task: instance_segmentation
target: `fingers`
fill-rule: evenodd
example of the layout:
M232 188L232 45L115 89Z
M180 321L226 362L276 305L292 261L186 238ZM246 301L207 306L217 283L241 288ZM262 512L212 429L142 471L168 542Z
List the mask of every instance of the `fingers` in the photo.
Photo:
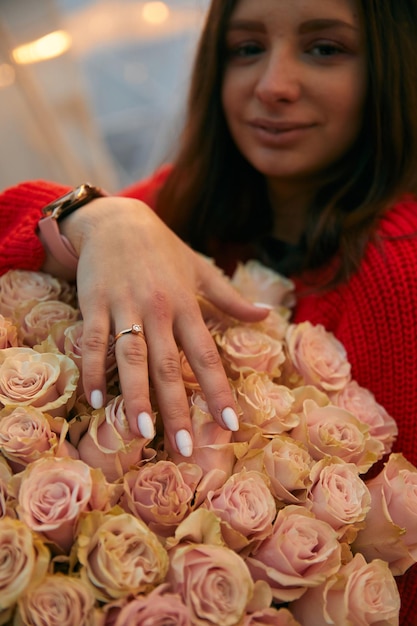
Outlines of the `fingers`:
M239 424L236 410L234 397L217 348L213 339L200 314L191 305L184 314L179 317L176 326L176 334L191 367L200 385L206 399L211 414L222 427L234 431L238 430Z
M149 395L148 356L147 344L142 330L135 332L136 327L143 327L136 321L132 326L119 330L115 337L115 349L122 395L124 399L128 421L132 432L140 436L151 439L155 436L155 432Z

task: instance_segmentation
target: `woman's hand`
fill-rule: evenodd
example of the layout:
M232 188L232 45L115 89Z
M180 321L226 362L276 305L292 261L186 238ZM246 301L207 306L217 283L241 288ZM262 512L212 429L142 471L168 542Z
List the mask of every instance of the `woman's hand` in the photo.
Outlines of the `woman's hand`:
M220 310L243 321L257 321L266 317L267 309L257 308L241 297L216 268L182 242L147 205L133 199L109 197L94 200L61 222L61 231L69 238L79 255L77 282L79 302L84 321L83 340L83 382L85 391L93 407L98 408L103 405L106 392L104 364L110 334L115 334L136 324L142 324L144 334L123 334L117 341L115 347L121 386L130 426L133 432L151 438L154 434L149 393L149 377L155 391L164 426L171 443L185 456L191 455L192 449L189 408L182 379L177 343L181 345L206 397L210 411L219 424L232 430L238 429L233 397L214 342L205 324L198 304L197 295L202 295Z

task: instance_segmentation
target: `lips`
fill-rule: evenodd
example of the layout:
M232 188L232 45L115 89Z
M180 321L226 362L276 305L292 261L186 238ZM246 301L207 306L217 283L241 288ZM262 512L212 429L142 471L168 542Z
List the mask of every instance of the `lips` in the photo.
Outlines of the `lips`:
M303 130L311 127L314 125L312 123L308 123L295 121L276 122L265 120L260 120L256 119L249 122L249 125L255 129L267 132L273 134L279 134L294 131Z

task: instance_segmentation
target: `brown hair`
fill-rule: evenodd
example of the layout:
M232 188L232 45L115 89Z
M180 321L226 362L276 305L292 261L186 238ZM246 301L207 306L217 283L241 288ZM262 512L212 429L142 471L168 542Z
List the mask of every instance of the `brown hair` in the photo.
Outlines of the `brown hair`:
M397 197L406 192L417 193L417 0L357 0L365 47L368 81L363 124L356 144L339 166L331 182L323 186L310 210L302 243L303 261L302 269L313 269L323 265L339 253L340 264L330 283L341 281L359 266L366 244L378 218ZM159 196L157 209L162 218L184 239L197 250L209 254L211 241L250 243L270 232L273 222L272 212L267 200L265 180L239 153L228 131L221 105L221 88L226 56L225 39L229 18L238 0L212 0L196 56L188 103L188 115L174 167Z

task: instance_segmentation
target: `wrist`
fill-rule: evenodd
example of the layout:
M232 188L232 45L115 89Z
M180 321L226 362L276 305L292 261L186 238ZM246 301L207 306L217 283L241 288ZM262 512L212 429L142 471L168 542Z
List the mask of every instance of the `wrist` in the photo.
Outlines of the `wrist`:
M61 267L66 269L70 274L74 274L76 270L78 259L78 253L73 244L65 235L61 230L67 217L83 206L97 198L109 195L101 189L88 184L84 184L52 202L44 207L42 211L43 216L39 222L37 232L46 250Z

